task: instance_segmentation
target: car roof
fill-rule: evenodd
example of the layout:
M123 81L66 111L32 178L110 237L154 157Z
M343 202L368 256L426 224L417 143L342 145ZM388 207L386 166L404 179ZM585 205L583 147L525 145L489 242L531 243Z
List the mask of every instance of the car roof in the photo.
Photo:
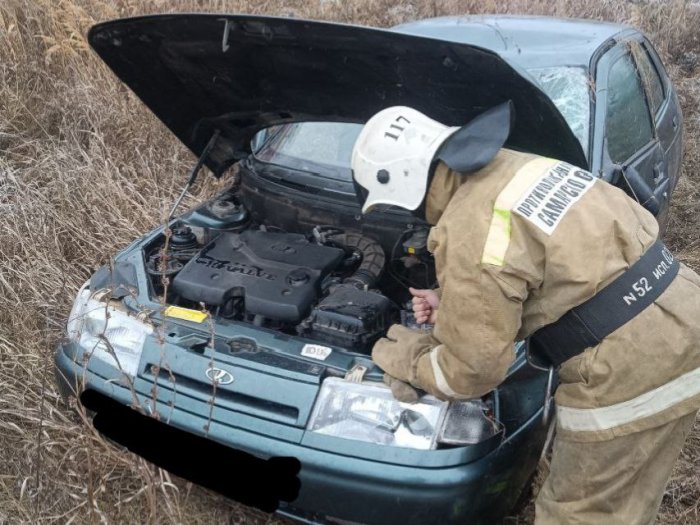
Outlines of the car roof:
M588 67L592 56L605 42L621 33L632 30L629 26L599 21L538 16L482 15L470 15L433 18L400 25L392 28L396 31L475 45L494 51L510 62L527 69L540 67L563 66L577 66Z

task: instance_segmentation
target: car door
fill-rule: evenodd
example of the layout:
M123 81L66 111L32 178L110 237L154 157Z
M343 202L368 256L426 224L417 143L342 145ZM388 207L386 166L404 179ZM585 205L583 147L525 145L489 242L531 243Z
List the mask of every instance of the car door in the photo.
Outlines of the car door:
M599 147L594 147L594 154L600 155L599 164L602 177L614 184L618 185L634 197L618 167L626 168L631 167L636 169L651 189L657 189L666 179L666 160L652 116L651 107L633 51L636 40L628 37L619 42L601 57L596 68L596 133ZM661 208L665 207L662 201Z
M657 186L663 183L664 178L669 178L668 191L670 196L677 182L680 170L682 151L682 118L679 101L671 82L657 54L651 44L645 38L640 38L638 47L633 44L632 51L640 72L642 80L651 108L657 136L663 151L665 164L665 171L657 170Z

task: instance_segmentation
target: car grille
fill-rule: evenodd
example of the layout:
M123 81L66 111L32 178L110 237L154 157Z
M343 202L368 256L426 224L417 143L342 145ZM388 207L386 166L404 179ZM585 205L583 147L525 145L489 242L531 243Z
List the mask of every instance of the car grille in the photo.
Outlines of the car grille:
M232 391L220 386L215 389L212 381L202 381L174 372L163 369L159 369L157 364L149 364L145 370L145 375L157 379L158 388L166 388L180 395L186 395L209 403L213 401L219 407L247 413L275 421L290 424L295 424L299 416L298 408Z

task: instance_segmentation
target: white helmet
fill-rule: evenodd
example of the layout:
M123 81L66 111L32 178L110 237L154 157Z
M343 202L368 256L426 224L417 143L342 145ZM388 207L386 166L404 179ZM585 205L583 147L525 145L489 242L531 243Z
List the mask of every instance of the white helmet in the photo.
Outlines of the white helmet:
M377 204L394 205L410 210L416 210L424 199L434 160L439 159L458 172L470 172L485 166L503 145L509 133L511 117L511 103L507 102L480 115L464 127L448 127L409 107L399 106L387 108L377 113L365 124L354 145L351 162L354 180L365 198L362 208L364 214Z

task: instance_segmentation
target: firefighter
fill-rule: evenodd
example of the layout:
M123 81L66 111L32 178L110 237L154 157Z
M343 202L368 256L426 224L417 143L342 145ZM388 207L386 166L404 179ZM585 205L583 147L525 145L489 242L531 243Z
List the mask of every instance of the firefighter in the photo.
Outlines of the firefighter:
M659 240L656 218L621 190L566 162L503 148L511 126L512 108L510 102L487 111L463 127L447 127L408 107L393 107L380 111L364 125L352 153L353 174L364 214L382 204L408 208L431 224L428 246L435 257L438 290L412 290L416 320L434 322L433 330L424 333L395 324L374 346L372 358L383 370L395 396L409 401L416 398L414 387L447 401L480 397L497 387L504 379L514 358L514 342L529 338L533 361L558 369L560 383L556 393L556 433L550 471L536 502L536 524L638 524L654 522L670 473L700 407L700 277L678 261Z

